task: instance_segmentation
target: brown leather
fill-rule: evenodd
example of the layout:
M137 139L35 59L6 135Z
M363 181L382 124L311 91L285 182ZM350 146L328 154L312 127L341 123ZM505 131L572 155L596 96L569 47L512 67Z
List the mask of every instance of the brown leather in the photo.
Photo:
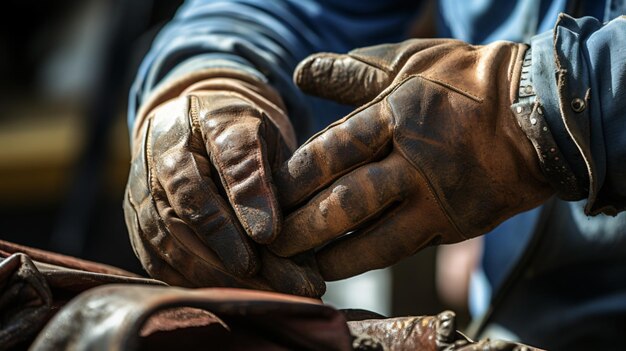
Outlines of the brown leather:
M353 349L362 351L371 350L397 351L408 350L431 351L538 351L538 349L512 342L500 340L486 340L474 341L468 338L457 330L455 313L449 311L444 311L435 316L412 316L381 319L372 319L357 321L349 321L348 325L353 336Z
M323 280L315 268L315 261L310 253L291 259L280 258L258 245L272 241L280 230L282 219L271 176L272 172L287 158L295 147L295 137L280 96L270 87L253 76L234 70L211 69L192 73L157 90L142 108L135 123L132 162L124 204L126 220L135 252L150 275L173 285L192 287L227 286L279 291L308 296L321 296L325 288Z
M93 289L76 298L49 322L32 346L31 350L169 350L173 349L200 350L350 350L351 337L343 315L329 306L325 306L316 300L274 293L224 288L186 289L170 287L148 287L116 285Z
M33 340L44 324L58 309L79 293L99 285L115 283L155 285L165 285L164 283L151 279L146 279L118 268L32 248L3 241L0 242L0 350L24 345Z
M39 274L28 256L21 254L16 254L0 261L0 316L0 350L9 349L32 338L42 327L50 313L52 304L51 292L43 277Z
M521 62L526 46L507 42L499 42L485 46L472 46L457 40L442 39L438 40L412 40L397 44L382 45L355 50L346 55L318 54L305 59L298 67L294 75L295 82L306 92L343 103L364 105L311 138L276 173L275 179L282 203L291 213L286 217L281 234L270 247L275 253L286 257L323 246L317 253L318 264L325 279L336 280L390 265L429 244L457 242L486 233L509 217L540 204L553 193L541 172L533 147L516 122L510 107L516 96Z
M460 339L468 340L456 332L455 314L449 311L445 311L436 316L401 317L384 319L374 319L348 322L351 333L356 337L353 343L355 349L364 348L367 344L371 349L376 345L387 351L402 350L413 350L434 351L441 350Z
M542 349L537 348L523 344L502 340L493 340L486 339L475 342L467 342L469 343L462 342L455 344L450 348L445 351L542 351Z
M119 268L101 263L94 262L70 256L26 246L6 241L0 239L0 258L6 258L16 253L21 253L25 254L38 263L44 263L61 267L89 272L140 278L144 278L138 275Z
M197 350L385 350L453 351L494 350L527 351L536 350L523 345L500 341L472 341L457 331L454 313L447 311L435 316L405 317L346 322L342 313L316 300L274 293L224 288L184 289L180 288L119 285L112 285L93 289L79 296L63 308L46 326L31 346L30 350L167 350L174 349Z

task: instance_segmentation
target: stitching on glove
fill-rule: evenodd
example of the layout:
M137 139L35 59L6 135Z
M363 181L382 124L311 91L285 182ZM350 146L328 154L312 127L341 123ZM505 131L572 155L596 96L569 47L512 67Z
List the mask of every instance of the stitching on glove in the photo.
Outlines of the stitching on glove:
M439 80L435 78L425 76L421 74L418 74L413 76L418 77L439 85L449 89L458 93L466 97L479 103L481 103L485 100L472 94L463 89L457 87L449 83Z

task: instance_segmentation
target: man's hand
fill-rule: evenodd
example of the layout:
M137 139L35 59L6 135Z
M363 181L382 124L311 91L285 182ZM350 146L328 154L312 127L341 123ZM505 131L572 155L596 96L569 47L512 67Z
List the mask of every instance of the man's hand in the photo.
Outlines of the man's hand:
M486 233L508 217L538 205L553 193L541 171L533 146L518 125L510 107L516 96L521 62L526 46L519 44L500 42L485 46L472 46L456 40L412 40L395 45L383 45L355 50L346 55L320 54L309 57L299 65L294 75L295 82L306 92L348 104L366 104L316 135L296 151L277 173L275 179L283 205L292 211L285 220L281 234L269 248L286 258L316 247L318 264L325 280L340 279L392 264L429 244L457 242Z
M320 296L324 289L324 282L311 264L314 260L305 256L293 259L280 258L253 243L265 244L272 241L279 231L282 219L271 178L272 171L285 161L295 147L295 136L281 99L275 91L255 78L239 72L219 70L197 74L191 85L181 82L166 87L145 105L135 124L132 163L124 204L126 219L135 252L148 272L154 277L175 285L188 286L230 286L272 290L310 296Z

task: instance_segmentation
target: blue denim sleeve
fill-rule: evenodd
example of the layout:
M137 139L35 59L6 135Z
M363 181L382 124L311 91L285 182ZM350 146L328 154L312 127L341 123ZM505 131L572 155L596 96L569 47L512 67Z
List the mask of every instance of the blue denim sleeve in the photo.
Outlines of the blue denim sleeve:
M271 1L249 0L196 0L186 2L179 10L172 21L162 30L155 40L151 49L144 59L130 93L128 122L131 129L137 111L145 99L159 84L193 70L214 67L227 67L244 70L265 80L281 93L292 120L305 119L308 112L307 101L292 82L291 75L297 63L311 53L322 51L344 52L356 47L403 40L409 23L416 12L416 2L401 0L366 0L358 2L322 0L275 0Z
M577 19L561 14L553 31L538 35L531 40L532 54L532 75L535 88L545 110L546 121L558 146L577 178L586 180L588 196L585 209L588 214L604 213L613 215L626 209L626 17L622 16L604 24L594 18L586 17Z

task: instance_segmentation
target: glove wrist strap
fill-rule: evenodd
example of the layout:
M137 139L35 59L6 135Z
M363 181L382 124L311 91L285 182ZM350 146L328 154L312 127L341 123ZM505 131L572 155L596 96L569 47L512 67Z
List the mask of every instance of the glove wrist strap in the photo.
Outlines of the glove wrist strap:
M567 200L579 199L584 190L580 188L579 183L555 141L544 116L545 111L542 107L541 102L535 91L532 81L532 52L530 47L526 52L521 64L522 65L516 102L510 107L519 125L532 144L537 154L539 163L543 173L560 198Z

